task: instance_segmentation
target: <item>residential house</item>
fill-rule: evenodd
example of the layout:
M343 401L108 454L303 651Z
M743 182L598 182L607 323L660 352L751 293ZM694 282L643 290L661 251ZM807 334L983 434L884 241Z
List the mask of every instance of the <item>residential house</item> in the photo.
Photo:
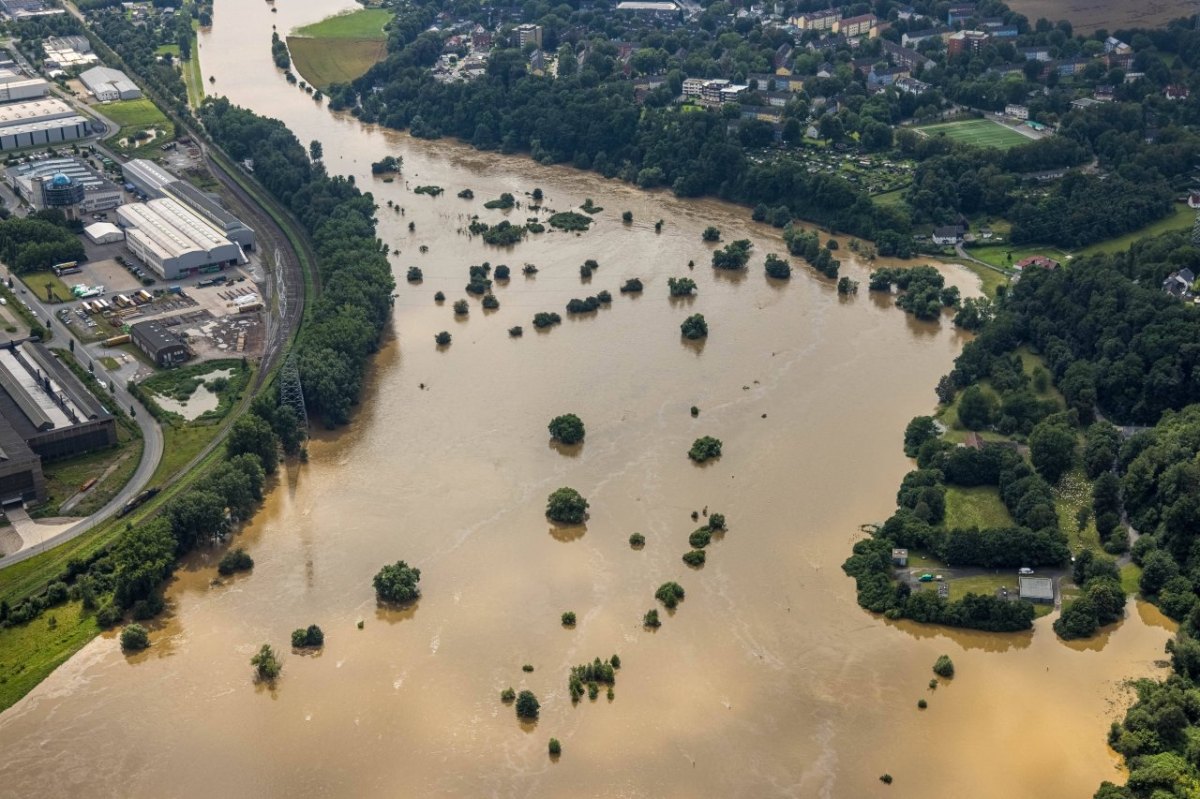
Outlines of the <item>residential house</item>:
M748 93L749 89L748 85L739 85L731 84L722 88L719 93L719 100L722 104L736 102L742 97Z
M908 550L905 548L893 548L891 554L891 561L894 566L903 567L907 567L908 563Z
M976 30L963 30L950 35L947 39L947 52L951 57L962 53L975 53L982 49L990 38L988 33Z
M832 32L841 34L848 38L853 38L859 36L868 35L874 38L873 30L878 25L878 18L872 13L843 19L835 23Z
M1200 190L1194 189L1189 191L1187 202L1189 208L1196 209L1200 209Z
M1100 101L1090 97L1084 97L1071 101L1071 106L1076 109L1085 110L1093 106L1101 105Z
M894 85L898 90L902 92L919 96L923 94L932 88L931 84L909 77L903 77L896 80Z
M683 96L692 99L697 99L701 97L706 80L702 78L687 78L682 83L682 92Z
M1179 298L1184 298L1190 295L1192 286L1196 278L1194 273L1190 269L1184 268L1170 274L1162 283L1162 290L1169 295Z
M1170 101L1179 101L1188 99L1190 92L1188 88L1180 84L1171 84L1166 87L1164 91L1165 98Z
M790 45L785 43L780 45L775 52L772 61L773 67L777 70L784 69L790 73L792 67L794 48Z
M1055 67L1058 74L1063 77L1070 77L1082 73L1090 62L1088 59L1078 58L1072 59L1065 59L1058 62Z
M902 34L901 39L901 45L905 47L911 47L924 40L933 38L939 36L940 32L936 29L931 28Z
M1056 269L1060 266L1059 262L1045 256L1035 255L1022 259L1014 264L1014 269L1023 270L1032 267L1039 267L1048 270L1052 270Z
M882 49L892 62L900 66L908 68L911 72L918 73L924 68L933 64L931 59L912 49L894 43L883 38L882 43Z
M927 19L927 17L919 12L912 6L909 5L900 8L897 12L897 19L905 21L914 21Z
M823 10L803 13L794 16L789 19L790 24L803 31L814 30L812 31L834 30L835 26L841 17L840 11L832 8Z
M720 103L722 99L721 94L723 89L731 85L731 81L724 79L709 80L705 83L701 91L701 99L706 102L715 104Z
M1022 55L1028 61L1032 60L1043 62L1048 62L1052 60L1049 46L1036 46L1034 47L1028 47L1018 48L1018 53Z
M933 242L938 245L956 245L962 242L965 231L961 225L945 226L936 228L933 232L932 237Z
M974 16L976 12L976 7L974 3L953 5L948 9L947 16L947 25L953 26L957 23L965 22Z
M1004 115L1024 121L1029 119L1029 111L1027 106L1014 104L1008 104L1005 108Z
M891 67L881 69L877 67L871 70L867 77L867 83L868 87L878 87L880 88L894 85L898 79L903 78L910 77L910 71L905 67Z

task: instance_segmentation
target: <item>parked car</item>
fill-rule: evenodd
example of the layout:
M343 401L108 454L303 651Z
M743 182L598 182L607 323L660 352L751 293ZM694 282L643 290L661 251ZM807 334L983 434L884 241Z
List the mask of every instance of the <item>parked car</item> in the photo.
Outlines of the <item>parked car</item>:
M924 573L917 579L921 582L930 582L934 580L934 576L929 573Z
M1027 567L1023 567L1018 570L1018 575L1026 576L1034 574L1034 569Z

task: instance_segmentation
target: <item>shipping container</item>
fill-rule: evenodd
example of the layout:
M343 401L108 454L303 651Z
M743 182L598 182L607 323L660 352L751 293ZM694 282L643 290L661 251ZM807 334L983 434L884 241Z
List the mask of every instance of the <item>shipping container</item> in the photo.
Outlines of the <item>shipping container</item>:
M119 346L130 342L132 337L128 334L121 334L108 338L103 342L104 346L111 347Z

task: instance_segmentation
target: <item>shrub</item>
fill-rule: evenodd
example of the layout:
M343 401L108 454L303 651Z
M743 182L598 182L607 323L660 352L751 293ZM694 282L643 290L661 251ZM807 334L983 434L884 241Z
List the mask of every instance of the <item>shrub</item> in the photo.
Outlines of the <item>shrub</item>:
M621 661L618 655L614 654L609 660L610 665L615 669L620 669L621 665Z
M561 622L563 626L572 627L576 625L576 614L572 611L562 613L561 618Z
M791 275L791 267L789 262L773 253L766 255L765 272L769 277L779 279L788 279Z
M516 713L519 718L526 719L537 719L540 711L540 705L536 697L531 691L523 690L518 696L516 703Z
M522 666L522 671L527 672L525 673L530 673L534 671L534 665L527 663Z
M918 708L923 709L927 708L928 704L926 700L923 698L919 699L917 704Z
M703 566L706 560L706 554L704 550L700 549L696 549L685 553L682 557L683 562L690 566Z
M620 289L620 293L636 293L644 291L642 281L638 278L631 278L624 283Z
M944 678L951 678L954 674L954 666L951 658L947 655L940 655L937 659L933 667L934 673Z
M637 549L642 548L645 544L646 538L640 533L635 532L629 536L629 542L631 547Z
M633 216L632 212L627 210L622 213L622 219L624 223L628 224L633 221Z
M708 334L708 327L705 319L702 314L697 313L690 316L682 322L680 327L683 337L692 340L696 340L706 338Z
M842 277L838 280L837 287L837 292L841 295L849 295L857 292L859 286L858 282L846 277Z
M700 409L696 406L692 405L690 409L690 413L692 417L698 417L700 413Z
M581 524L585 521L587 514L588 502L578 491L569 487L562 487L549 495L547 503L546 516L552 521L563 524Z
M494 271L494 278L497 280L506 280L510 279L511 270L509 266L501 264L502 265L497 265Z
M121 633L120 640L121 649L128 651L140 651L146 649L150 644L149 636L147 631L141 624L133 623L124 628Z
M435 335L435 343L439 346L446 346L450 344L452 340L452 335L447 331L442 331Z
M657 609L649 609L644 615L643 620L643 624L645 627L654 628L661 626Z
M716 250L712 253L712 266L717 269L724 270L740 270L746 266L753 244L748 240L738 240L728 244L724 248Z
M459 300L454 303L453 308L455 315L467 315L469 312L469 306L466 300Z
M688 296L694 293L697 287L695 281L689 277L677 278L672 277L668 279L669 296L675 297Z
M282 670L282 666L272 647L268 644L264 643L257 654L252 657L250 663L255 667L257 679L267 682L272 682L277 679Z
M880 781L886 784L892 784L893 780L892 775L886 773L880 776Z
M518 325L513 327L509 328L508 333L511 337L521 337L523 334L523 327Z
M486 294L482 300L482 307L487 310L497 310L501 306L498 300L493 294Z
M299 628L293 631L291 635L292 646L295 648L322 647L324 642L324 634L320 627L314 624L306 628Z
M500 698L503 703L510 703L516 700L516 693L512 687L509 687L501 691Z
M714 226L709 226L702 232L702 240L708 242L715 242L720 240L720 230Z
M713 513L709 515L708 528L713 531L722 531L726 530L726 520L724 515L720 513Z
M444 302L446 298L444 292L439 290L434 295L435 302L439 303Z
M238 571L245 571L250 570L254 564L252 557L241 547L228 551L223 555L218 564L218 572L222 575L228 576Z
M671 581L663 584L659 587L655 593L655 598L659 600L663 605L669 609L675 608L680 600L684 598L684 589L676 582Z
M599 308L600 302L598 298L594 296L590 296L583 300L576 298L571 299L568 303L566 307L568 314L578 314L594 312Z
M711 540L712 532L709 527L701 527L691 533L689 537L689 544L696 549L701 549L708 545Z
M99 626L106 629L115 625L122 619L122 612L119 606L110 601L101 606L96 613L96 621Z
M418 568L409 567L405 561L401 560L394 564L386 565L374 576L373 583L377 596L380 601L392 603L407 603L419 598L420 593L418 586L421 574Z
M578 443L585 438L585 428L583 423L577 415L569 413L555 417L547 426L552 437L564 444L571 445Z
M410 266L407 271L406 278L408 282L413 283L421 282L423 279L423 274L421 269L416 266Z
M605 305L611 304L612 300L612 296L610 292L606 290L601 290L596 296L596 298L600 304Z
M595 267L585 262L580 268L580 278L586 280L591 278Z
M561 745L558 739L552 737L549 741L548 751L550 756L557 757L561 755Z
M561 323L561 316L554 312L540 312L534 315L533 322L534 326L539 329L555 325Z
M722 453L722 443L720 440L710 436L705 436L695 440L688 453L688 457L698 463L702 463L712 458L720 457Z

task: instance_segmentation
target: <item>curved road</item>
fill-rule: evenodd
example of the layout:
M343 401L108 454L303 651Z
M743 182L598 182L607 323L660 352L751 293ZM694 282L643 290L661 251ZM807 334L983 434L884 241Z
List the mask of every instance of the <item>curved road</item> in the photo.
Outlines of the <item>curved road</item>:
M18 299L26 302L34 314L53 331L55 341L64 344L71 340L75 340L75 359L86 368L90 360L94 365L96 378L110 385L111 394L106 403L104 397L97 398L107 405L115 403L125 410L134 409L134 419L142 433L144 446L141 460L134 474L124 487L101 509L31 547L24 548L0 560L0 569L22 561L76 537L109 517L145 488L161 460L164 443L162 429L146 409L126 391L123 384L97 361L93 360L81 341L74 336L70 328L62 324L33 293L21 288L22 284L14 279ZM7 279L8 275L0 272L0 278Z

